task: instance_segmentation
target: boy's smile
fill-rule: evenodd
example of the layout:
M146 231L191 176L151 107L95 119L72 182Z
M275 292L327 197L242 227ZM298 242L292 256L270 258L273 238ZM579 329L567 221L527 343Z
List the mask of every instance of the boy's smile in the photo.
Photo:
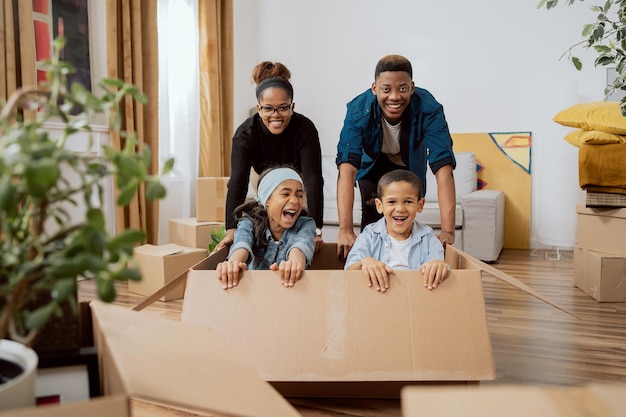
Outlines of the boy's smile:
M397 181L389 184L385 187L383 195L381 199L377 198L376 203L377 211L385 216L387 231L390 236L397 240L405 240L409 238L411 234L414 220L417 214L423 210L425 200L419 197L415 188L411 183L404 181Z

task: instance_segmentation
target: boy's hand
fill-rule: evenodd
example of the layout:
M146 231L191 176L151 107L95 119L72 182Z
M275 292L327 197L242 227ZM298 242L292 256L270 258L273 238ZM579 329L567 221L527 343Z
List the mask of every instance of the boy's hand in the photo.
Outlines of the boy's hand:
M361 260L361 269L370 287L374 286L378 292L386 292L389 287L389 275L394 271L384 263L373 258L365 258Z
M270 266L270 270L274 271L278 270L280 274L281 284L286 287L293 287L295 284L301 277L304 270L304 265L299 262L291 260L281 261L280 265L274 263Z
M227 260L222 262L217 265L216 270L218 274L218 278L222 285L225 290L238 286L239 277L239 273L247 269L247 266L245 262L243 262L232 260Z
M436 288L447 276L449 270L449 266L444 262L440 260L434 260L423 264L419 267L424 277L424 286L430 290Z

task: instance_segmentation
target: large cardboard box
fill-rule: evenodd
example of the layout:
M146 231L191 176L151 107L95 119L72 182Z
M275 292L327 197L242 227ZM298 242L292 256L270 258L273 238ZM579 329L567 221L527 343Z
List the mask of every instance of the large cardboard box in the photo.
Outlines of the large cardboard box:
M134 249L134 258L139 267L142 277L141 281L129 281L129 291L142 295L148 296L167 284L174 279L183 274L192 266L203 259L207 256L207 249L192 248L174 244L157 245L145 244ZM159 299L163 301L167 301L182 298L184 294L184 286L180 286Z
M472 384L496 378L490 338L487 328L480 269L457 269L451 271L447 280L437 290L429 291L423 287L421 274L416 271L398 271L394 274L390 290L386 293L379 293L366 285L360 271L344 271L340 269L306 270L302 279L292 288L282 287L276 271L245 271L238 287L224 292L215 273L205 265L214 260L210 258L192 268L188 275L181 321L213 330L232 347L233 351L285 396L362 397L399 397L401 387L407 384ZM342 267L336 256L336 246L326 244L312 267ZM458 253L450 249L448 259L451 265L459 265Z
M626 302L626 257L587 250L582 248L576 247L574 250L574 284L579 288L596 300L602 302Z
M224 226L224 222L202 222L197 220L197 218L182 218L178 219L169 219L169 239L171 243L189 247L204 249L208 251L209 244L212 243L211 233L213 230L220 229Z
M196 217L198 221L208 221L225 222L225 213L226 197L229 177L201 177L196 179Z
M402 417L428 416L433 417L503 417L524 417L531 416L554 417L617 417L626 415L626 385L591 384L583 387L560 387L508 385L460 389L452 387L425 388L406 387L402 392Z
M626 208L588 208L581 204L577 205L577 246L582 249L619 255L626 257Z
M104 395L125 394L132 398L173 409L202 415L239 416L299 416L298 412L269 385L260 378L253 369L238 359L230 346L226 345L213 331L183 324L151 313L139 312L93 300L91 304L94 327L94 337L100 358Z

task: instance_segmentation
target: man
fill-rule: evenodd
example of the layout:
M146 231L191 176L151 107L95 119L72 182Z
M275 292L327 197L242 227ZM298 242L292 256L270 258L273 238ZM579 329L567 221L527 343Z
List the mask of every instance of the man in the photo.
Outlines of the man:
M336 162L338 167L337 200L338 205L339 231L337 239L338 256L345 259L356 238L353 227L354 184L358 181L362 199L362 210L361 229L381 218L373 203L379 178L387 172L397 169L407 169L417 174L426 192L425 174L428 163L434 173L437 183L441 222L441 232L438 237L443 245L455 243L455 191L453 171L456 164L452 148L452 141L442 107L429 92L414 85L411 64L405 57L398 55L389 55L380 59L376 66L375 77L372 87L352 100L347 106L347 111L337 148Z

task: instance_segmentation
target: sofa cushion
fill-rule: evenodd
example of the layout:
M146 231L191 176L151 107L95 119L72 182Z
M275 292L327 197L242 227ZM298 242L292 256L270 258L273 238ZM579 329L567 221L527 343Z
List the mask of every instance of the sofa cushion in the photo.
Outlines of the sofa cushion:
M439 206L437 202L428 202L428 200L424 203L424 208L422 212L417 214L416 219L421 223L429 226L432 228L437 229L441 227L440 214ZM459 228L463 227L463 212L461 204L456 204L455 213L455 228Z
M461 199L466 195L477 190L477 184L476 159L474 152L461 152L455 153L456 167L454 170L454 174L457 205L461 203ZM427 189L425 198L427 203L432 202L436 203L438 201L437 192L437 185L435 176L430 169L427 169L426 175Z

